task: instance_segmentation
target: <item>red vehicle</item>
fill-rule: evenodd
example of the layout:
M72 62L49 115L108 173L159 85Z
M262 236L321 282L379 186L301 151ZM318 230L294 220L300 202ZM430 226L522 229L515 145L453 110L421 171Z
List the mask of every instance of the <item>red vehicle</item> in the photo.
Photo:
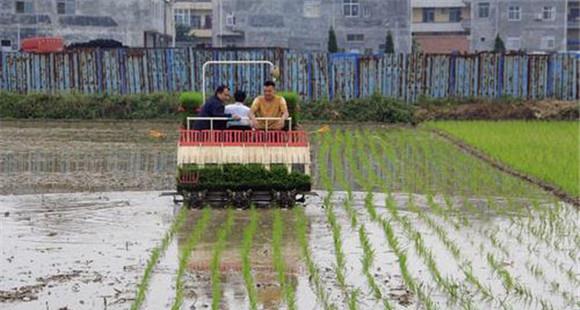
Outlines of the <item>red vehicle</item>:
M62 52L64 49L64 42L62 38L56 37L37 37L33 38L29 38L21 40L21 51L25 52L36 53L45 53Z

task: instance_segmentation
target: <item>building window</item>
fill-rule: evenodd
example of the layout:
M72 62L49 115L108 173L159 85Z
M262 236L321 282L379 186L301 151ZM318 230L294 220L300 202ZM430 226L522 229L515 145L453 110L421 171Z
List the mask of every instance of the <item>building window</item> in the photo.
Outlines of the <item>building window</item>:
M359 42L364 41L364 35L362 34L347 34L347 41L352 42Z
M509 6L508 9L508 20L513 21L517 21L521 20L521 7L517 6Z
M490 13L490 7L489 3L485 2L481 2L483 3L478 3L478 17L481 18L488 18Z
M21 14L32 14L34 10L33 9L33 5L32 1L16 1L15 4L15 9L16 13Z
M580 2L579 4L573 3L569 3L568 16L568 20L571 21L575 21L580 19Z
M450 8L449 11L449 21L452 22L460 22L462 18L461 17L461 8Z
M553 50L555 47L555 37L553 36L544 36L546 37L542 37L541 46L542 49L549 50Z
M76 5L75 0L58 0L57 3L57 14L66 15L74 15L76 11Z
M202 28L207 29L211 29L212 27L212 16L210 15L206 15L205 18L204 23L204 27Z
M552 6L545 6L544 8L543 6L543 11L542 18L545 20L555 20L555 8Z
M175 12L175 23L179 25L189 25L189 10L185 9L176 9Z
M12 45L12 44L11 40L1 40L0 44L1 46L1 47L5 48L13 46Z
M434 22L435 13L435 9L433 8L423 8L423 16L422 20L425 24L426 23Z
M202 26L201 20L201 16L194 14L190 14L190 18L189 25L194 29L201 29L201 24Z
M506 49L509 50L520 50L521 48L521 41L520 37L508 37L506 43Z
M314 1L310 0L309 2L308 0L304 2L303 9L303 16L309 18L316 18L320 17L320 8L321 6L320 1Z
M230 13L229 15L228 13L225 20L225 24L227 27L231 27L235 26L236 22L236 20L234 14Z
M363 15L366 19L367 18L371 17L371 11L370 7L367 6L363 8Z
M355 17L359 16L359 11L360 5L359 0L343 0L343 12L344 16L349 17Z

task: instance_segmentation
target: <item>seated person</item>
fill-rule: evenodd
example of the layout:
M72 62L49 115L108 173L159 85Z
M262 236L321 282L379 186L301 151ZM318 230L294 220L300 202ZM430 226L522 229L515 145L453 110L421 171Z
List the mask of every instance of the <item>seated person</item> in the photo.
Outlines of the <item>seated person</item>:
M224 104L230 97L229 89L226 85L222 85L217 87L213 96L207 100L201 108L201 110L198 116L201 117L212 117L233 118L234 120L238 120L241 118L237 115L228 114L224 113L225 109ZM193 128L196 130L207 130L211 129L210 120L195 120ZM226 129L226 121L222 120L213 120L213 130L222 130Z
M234 95L235 103L231 104L225 106L225 113L227 114L238 115L241 119L233 121L228 121L227 128L231 130L246 130L251 129L249 117L250 108L243 104L246 99L246 95L245 91L237 90Z
M280 130L284 129L285 125L285 121L289 116L286 102L283 97L275 95L275 83L272 81L265 81L263 89L263 96L258 96L253 102L250 111L250 119L253 127L257 129ZM282 118L278 120L256 120L256 117L269 117Z

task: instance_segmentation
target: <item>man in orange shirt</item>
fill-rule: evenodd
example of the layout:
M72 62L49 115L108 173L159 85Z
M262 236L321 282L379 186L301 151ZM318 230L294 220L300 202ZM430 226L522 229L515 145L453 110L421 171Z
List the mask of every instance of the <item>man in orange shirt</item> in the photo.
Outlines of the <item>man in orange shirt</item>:
M263 96L259 96L253 101L249 115L251 121L252 127L258 129L281 130L285 127L285 121L289 115L286 102L284 98L275 94L275 83L272 81L265 81L263 89ZM269 117L282 118L278 120L256 120L256 117Z

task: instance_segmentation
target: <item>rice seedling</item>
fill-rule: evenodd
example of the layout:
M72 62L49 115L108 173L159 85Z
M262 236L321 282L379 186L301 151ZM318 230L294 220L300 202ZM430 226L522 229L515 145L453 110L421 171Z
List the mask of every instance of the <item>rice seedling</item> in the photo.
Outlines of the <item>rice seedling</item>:
M383 305L385 309L394 309L388 300L389 299L383 298L382 293L379 287L376 282L374 277L371 272L371 268L374 262L375 254L365 229L363 225L361 225L358 230L359 236L359 240L361 244L363 251L362 265L362 269L372 293L373 297L377 300L382 300Z
M180 309L183 301L184 292L184 286L183 277L188 261L191 256L193 250L196 245L199 241L208 224L211 217L211 209L205 208L202 212L202 214L195 227L188 238L186 244L183 248L179 259L179 263L175 281L176 293L173 305L172 306L172 310L176 310Z
M442 289L447 292L452 302L461 301L463 307L473 308L472 301L468 298L469 294L459 294L460 285L453 279L444 277L441 273L432 254L430 249L427 248L420 233L415 230L408 218L399 216L393 216L401 223L404 230L414 243L416 252L423 260L436 283ZM413 204L412 194L410 196L408 204Z
M350 184L346 179L342 163L342 159L339 154L339 151L342 140L342 135L340 131L337 131L335 138L335 142L332 147L331 152L331 158L335 171L335 175L337 175L337 180L343 189L347 192L347 196L343 204L347 213L349 216L351 224L351 228L355 228L357 224L357 219L356 212L352 205L353 196L352 198L352 188Z
M329 302L327 293L323 286L320 276L320 272L313 261L309 247L307 236L307 219L303 208L296 207L294 211L296 218L296 232L303 259L304 259L306 267L308 271L310 280L314 284L315 290L315 294L325 310L336 309L336 306Z
M332 235L334 248L335 252L336 266L335 265L337 280L342 289L346 291L347 286L344 273L345 269L345 255L342 246L341 228L337 221L336 217L333 211L333 207L330 203L326 197L325 200L325 211L328 223L330 224Z
M257 229L259 217L258 211L257 213L255 206L252 205L250 211L250 220L249 224L245 228L243 234L243 238L241 250L242 266L242 273L246 288L249 300L250 309L254 310L257 309L257 295L254 280L252 273L250 258L250 254L252 247L253 239Z
M221 275L220 260L221 254L226 245L227 238L230 233L234 223L234 213L233 209L227 209L226 222L222 226L218 232L217 236L217 240L214 246L211 260L210 265L212 292L212 301L211 306L213 310L220 309L222 296L221 281Z
M272 249L274 269L276 270L278 281L282 290L284 298L289 309L296 309L295 293L291 284L287 281L286 274L286 268L282 251L283 222L282 219L281 210L277 208L273 211L274 216L272 232Z
M131 310L139 309L143 304L153 270L153 269L161 257L166 251L174 235L184 223L188 213L187 208L181 208L168 230L165 234L161 242L161 244L152 250L148 261L145 268L144 273L138 285L135 299L131 306Z
M537 177L545 181L556 185L577 198L580 194L579 177L580 165L577 159L577 152L579 143L577 138L578 126L577 122L531 122L511 121L497 122L476 121L472 122L443 122L429 123L429 127L443 130L458 138L463 140L495 158L513 167L517 170Z

